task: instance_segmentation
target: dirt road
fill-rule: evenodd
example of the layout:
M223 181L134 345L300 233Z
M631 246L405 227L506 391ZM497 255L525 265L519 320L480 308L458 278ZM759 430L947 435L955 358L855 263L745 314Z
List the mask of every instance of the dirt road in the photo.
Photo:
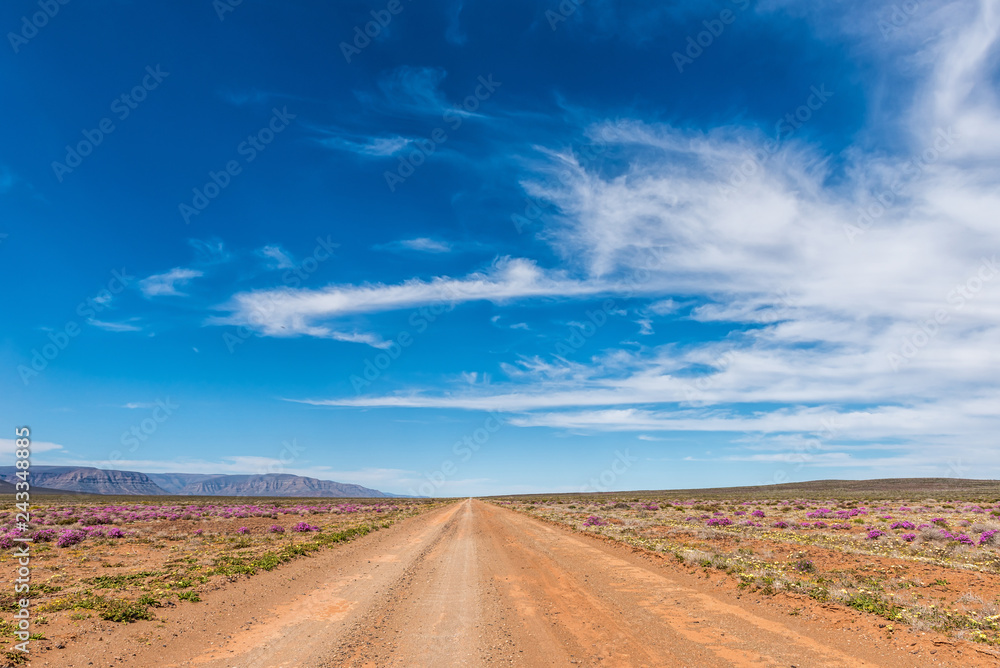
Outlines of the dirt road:
M851 666L996 665L996 658L966 643L953 643L933 634L881 631L878 618L805 600L800 612L790 612L789 602L740 594L718 581L704 578L667 561L559 527L484 502L469 500L438 509L340 547L206 595L204 603L163 612L156 634L118 639L112 647L92 643L80 648L65 665L246 667L313 666L475 666L499 664L519 666ZM137 652L139 637L149 642Z

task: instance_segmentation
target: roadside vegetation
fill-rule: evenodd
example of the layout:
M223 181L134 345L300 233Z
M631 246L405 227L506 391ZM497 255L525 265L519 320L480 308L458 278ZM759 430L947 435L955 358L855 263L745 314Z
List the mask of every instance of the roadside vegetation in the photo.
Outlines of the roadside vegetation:
M904 625L917 630L930 630L991 645L1000 645L1000 504L983 499L889 498L686 498L603 494L599 495L493 499L496 504L664 555L676 563L707 576L724 575L741 591L766 596L782 595L840 605L883 618L888 634Z
M35 629L46 629L31 638L56 642L68 633L76 633L84 620L126 623L155 619L158 608L200 603L203 594L234 581L274 569L287 562L383 529L403 519L439 506L440 502L413 499L343 500L260 499L253 502L216 498L179 503L175 500L131 498L115 504L56 501L35 506L28 531L15 529L14 512L0 512L0 569L14 570L13 538L26 535L32 538L31 602ZM12 613L19 609L12 587L0 593L0 636L13 645L15 626Z

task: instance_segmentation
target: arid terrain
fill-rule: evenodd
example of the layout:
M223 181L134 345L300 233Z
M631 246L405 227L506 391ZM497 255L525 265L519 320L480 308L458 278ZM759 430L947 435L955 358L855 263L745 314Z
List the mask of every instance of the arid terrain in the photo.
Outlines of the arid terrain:
M137 538L88 538L77 545L43 551L36 582L59 582L39 597L34 614L48 617L32 647L32 666L476 666L480 665L683 666L982 666L999 664L993 606L1000 594L992 545L950 548L928 534L914 541L896 540L891 531L871 540L853 522L842 541L821 540L829 527L794 529L705 522L721 517L761 518L729 501L716 511L691 511L711 502L562 498L436 502L401 501L397 508L338 514L328 503L311 514L302 503L295 510L320 530L297 533L298 538L268 532L274 519L205 517L204 544L189 550L189 539L162 537L167 547L151 548ZM835 509L774 500L752 502L770 523ZM116 621L93 596L114 597L134 602L147 595L158 602L132 621ZM968 514L993 517L977 504L949 504L956 512L944 522L954 527ZM180 563L190 571L181 585L161 574ZM919 619L914 601L939 612ZM851 500L855 520L870 509ZM347 535L346 526L370 528Z

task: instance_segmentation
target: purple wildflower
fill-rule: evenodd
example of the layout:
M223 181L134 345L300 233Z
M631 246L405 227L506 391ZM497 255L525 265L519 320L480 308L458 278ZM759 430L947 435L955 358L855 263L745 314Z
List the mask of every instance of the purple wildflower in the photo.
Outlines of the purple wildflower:
M76 544L82 541L87 537L87 532L80 530L68 530L61 534L56 542L57 547L68 547Z

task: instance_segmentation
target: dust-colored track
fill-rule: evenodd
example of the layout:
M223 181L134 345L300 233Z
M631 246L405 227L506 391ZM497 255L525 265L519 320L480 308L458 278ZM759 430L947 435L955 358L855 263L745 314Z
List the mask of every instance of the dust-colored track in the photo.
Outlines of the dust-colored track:
M791 617L780 605L766 605L658 559L483 502L471 500L444 507L346 545L208 595L198 612L166 613L163 635L142 651L114 656L114 666L202 666L206 668L302 666L473 666L499 664L522 666L847 666L996 665L996 659L957 644L933 646L928 636L917 646L905 640L845 631L843 627L862 618L860 614L816 607L809 615ZM90 658L99 666L112 657ZM864 629L878 629L868 620Z

